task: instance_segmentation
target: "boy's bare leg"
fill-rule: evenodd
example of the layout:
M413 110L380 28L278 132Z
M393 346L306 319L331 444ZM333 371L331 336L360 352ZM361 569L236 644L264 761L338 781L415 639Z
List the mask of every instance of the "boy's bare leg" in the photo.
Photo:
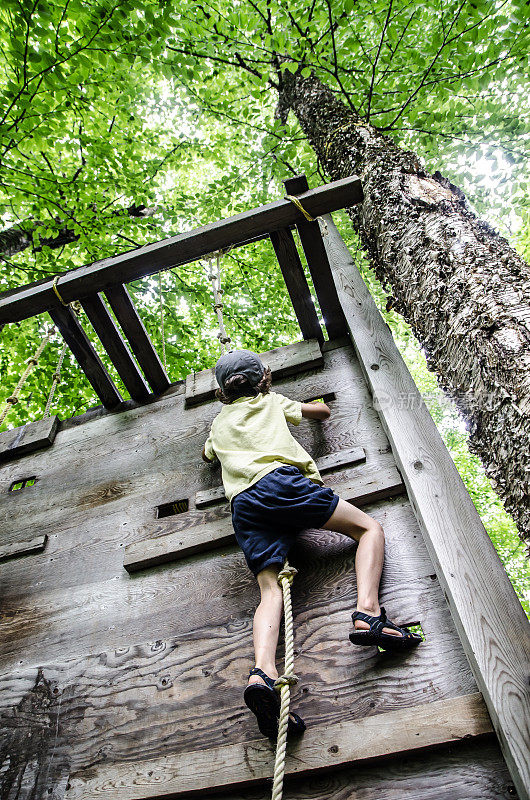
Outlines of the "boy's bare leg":
M350 503L340 499L334 512L323 528L344 534L358 541L358 546L355 561L355 565L357 580L357 610L373 616L378 616L380 612L379 597L379 587L384 558L384 534L382 526L374 519ZM368 623L360 620L355 620L355 629L364 630L369 628ZM383 628L383 632L400 637L400 633L389 628Z
M276 652L283 607L283 596L281 588L276 580L282 565L274 564L264 569L258 574L257 579L261 594L261 600L255 612L253 626L253 636L255 655L255 665L261 669L271 678L277 678L278 674L276 666ZM265 683L259 676L254 675L249 678L249 683Z

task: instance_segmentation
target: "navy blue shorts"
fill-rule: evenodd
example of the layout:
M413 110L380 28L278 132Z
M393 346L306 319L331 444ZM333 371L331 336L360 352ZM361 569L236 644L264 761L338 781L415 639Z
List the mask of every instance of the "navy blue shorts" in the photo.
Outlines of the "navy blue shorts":
M321 486L305 477L297 467L286 465L271 471L250 487L236 495L232 501L232 520L237 541L243 551L250 570L256 575L266 567L275 563L283 564L297 534L304 529L321 527L330 519L340 499L331 489Z

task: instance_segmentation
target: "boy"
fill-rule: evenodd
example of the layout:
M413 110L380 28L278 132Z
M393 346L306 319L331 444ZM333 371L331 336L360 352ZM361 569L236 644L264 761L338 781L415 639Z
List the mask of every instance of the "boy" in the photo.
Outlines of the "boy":
M240 349L223 355L216 364L215 373L218 384L217 397L225 405L213 422L202 454L204 461L220 460L225 493L230 503L235 534L250 569L256 577L261 593L261 600L255 613L253 627L255 666L250 672L244 699L249 708L256 714L260 731L271 738L276 735L279 712L279 694L272 688L278 675L275 662L283 600L277 577L298 532L306 528L322 528L344 534L358 541L355 563L357 582L357 608L353 615L354 630L349 639L357 645L378 645L385 649L407 649L421 643L421 637L389 621L379 604L378 593L384 557L384 532L378 522L325 487L314 461L290 433L286 422L298 425L303 417L315 420L326 420L330 415L330 408L321 402L301 403L270 391L271 374L255 353ZM292 713L289 719L289 733L301 733L306 727L298 715Z

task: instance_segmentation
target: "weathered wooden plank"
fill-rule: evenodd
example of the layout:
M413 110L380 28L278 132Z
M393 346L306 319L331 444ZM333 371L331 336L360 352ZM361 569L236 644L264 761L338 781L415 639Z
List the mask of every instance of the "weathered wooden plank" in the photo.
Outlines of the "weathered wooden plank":
M313 339L271 350L259 355L266 366L270 366L274 381L302 371L314 369L323 365L323 357L317 340ZM218 386L215 377L214 368L187 375L185 401L187 407L212 399Z
M297 222L302 214L289 200L282 199L272 203L155 243L63 273L60 278L59 289L63 300L68 303L83 296L106 290L109 285L124 284L159 271L195 260L209 253L292 224ZM3 293L0 297L0 323L18 321L45 311L57 306L58 301L52 287L54 282L50 279ZM363 197L361 183L357 177L352 176L325 185L304 193L300 198L307 210L314 216L361 202Z
M69 307L57 305L49 311L52 319L77 360L94 390L105 407L110 409L114 408L121 402L122 398L111 379L76 316Z
M457 742L463 738L467 739L492 733L491 722L480 694L474 694L436 702L312 730L311 736L289 745L286 761L286 774L302 776L333 766L340 766ZM82 771L70 775L68 788L65 795L66 800L95 800L110 791L114 800L144 800L168 796L177 797L192 792L224 787L247 786L270 778L273 764L273 747L268 741L256 740L226 746L143 761L121 763L90 768L84 778Z
M14 557L42 551L46 545L47 535L40 535L28 541L15 542L8 544L0 544L0 561Z
M139 315L125 286L115 285L106 288L105 295L129 342L132 350L138 361L151 387L156 394L162 394L170 385L170 381Z
M317 339L321 345L324 339L312 297L292 234L289 228L286 228L271 232L270 237L302 334L304 339Z
M232 543L235 539L230 516L212 522L160 536L135 542L126 546L124 556L124 568L130 572L164 563L193 554ZM356 478L341 482L329 481L330 487L338 494L355 505L365 505L375 499L392 496L403 491L404 485L396 468L390 468L386 473L367 471Z
M322 238L318 221L311 222L302 217L297 223L297 228L305 255L328 335L331 340L345 335L348 331L345 317L332 277L329 261ZM299 175L284 181L285 188L287 193L295 196L306 192L309 188L306 175Z
M346 315L352 339L368 385L372 392L428 547L445 593L465 651L489 710L510 772L522 800L530 797L530 760L527 755L530 738L530 688L528 682L528 666L530 662L530 641L528 621L501 562L467 491L393 339L330 216L326 216L328 232L325 242L337 290ZM410 402L401 404L391 400L405 395Z
M316 460L317 467L322 475L341 467L350 466L357 463L366 461L366 454L363 448L359 447L333 453L331 453ZM197 492L195 496L195 504L197 508L203 508L225 499L224 487L222 485L203 491Z
M135 507L127 511L125 503L103 519L93 515L75 527L75 537L58 535L51 526L46 554L35 567L32 559L23 566L22 559L11 561L0 574L3 593L0 626L0 671L16 669L20 663L31 664L129 645L152 637L165 638L204 628L235 624L245 618L253 602L258 603L257 586L236 544L202 555L137 573L133 582L123 567L123 544L143 534L141 526L123 522L126 513L135 514ZM306 532L299 537L290 555L291 560L303 573L293 593L297 614L322 604L323 614L332 613L333 602L339 596L345 608L355 602L354 556L356 544L346 537L323 530ZM382 600L395 612L397 587L402 580L407 588L422 575L435 585L434 571L408 501L401 497L369 506L369 513L382 524L386 534ZM426 608L423 594L408 607L398 608L401 620L407 620L415 607ZM440 624L433 627L446 643L448 614L445 604ZM432 658L441 659L442 671L447 670L452 654L432 652ZM463 681L451 662L451 681ZM320 633L311 630L310 641L316 644L320 641ZM75 583L68 579L67 570L80 577ZM203 521L211 521L212 512L202 512ZM346 641L345 663L349 663L349 645ZM223 598L212 606L211 597ZM46 630L46 640L42 640L42 630ZM322 671L322 665L309 671ZM334 654L333 665L340 663ZM160 525L160 533L168 530Z
M454 746L414 753L385 761L384 765L360 764L302 778L296 775L285 781L285 797L289 800L393 800L490 800L516 800L516 792L497 744L492 740L476 739L469 742L463 741ZM216 795L221 800L270 800L270 787L264 786L233 790Z
M20 456L25 455L40 449L48 447L53 444L58 429L58 417L54 415L10 430L3 431L0 435L0 464Z
M138 402L145 402L149 397L149 390L133 358L104 302L99 294L95 294L84 298L80 302L87 316L122 380L132 399Z

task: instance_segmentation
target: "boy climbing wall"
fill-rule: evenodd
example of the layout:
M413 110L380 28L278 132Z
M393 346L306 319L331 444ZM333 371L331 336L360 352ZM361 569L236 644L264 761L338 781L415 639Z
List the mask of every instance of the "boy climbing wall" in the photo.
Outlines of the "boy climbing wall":
M276 654L283 602L277 576L298 533L305 528L323 528L349 536L358 542L355 563L357 582L357 607L352 616L354 629L349 638L354 644L404 650L419 644L423 638L387 620L384 609L379 606L378 593L384 557L384 532L378 522L325 487L314 461L291 434L287 423L298 425L303 417L315 420L326 420L330 415L330 408L322 402L302 403L270 391L272 376L255 353L238 349L223 355L216 364L215 375L220 388L216 394L224 406L213 422L202 454L204 461L220 460L225 493L230 503L235 534L250 569L256 577L261 593L261 600L254 615L253 632L255 667L251 669L244 697L246 704L255 713L261 733L272 738L276 736L280 705L279 694L273 687L277 677ZM303 732L306 726L298 715L291 713L288 730L291 734Z

